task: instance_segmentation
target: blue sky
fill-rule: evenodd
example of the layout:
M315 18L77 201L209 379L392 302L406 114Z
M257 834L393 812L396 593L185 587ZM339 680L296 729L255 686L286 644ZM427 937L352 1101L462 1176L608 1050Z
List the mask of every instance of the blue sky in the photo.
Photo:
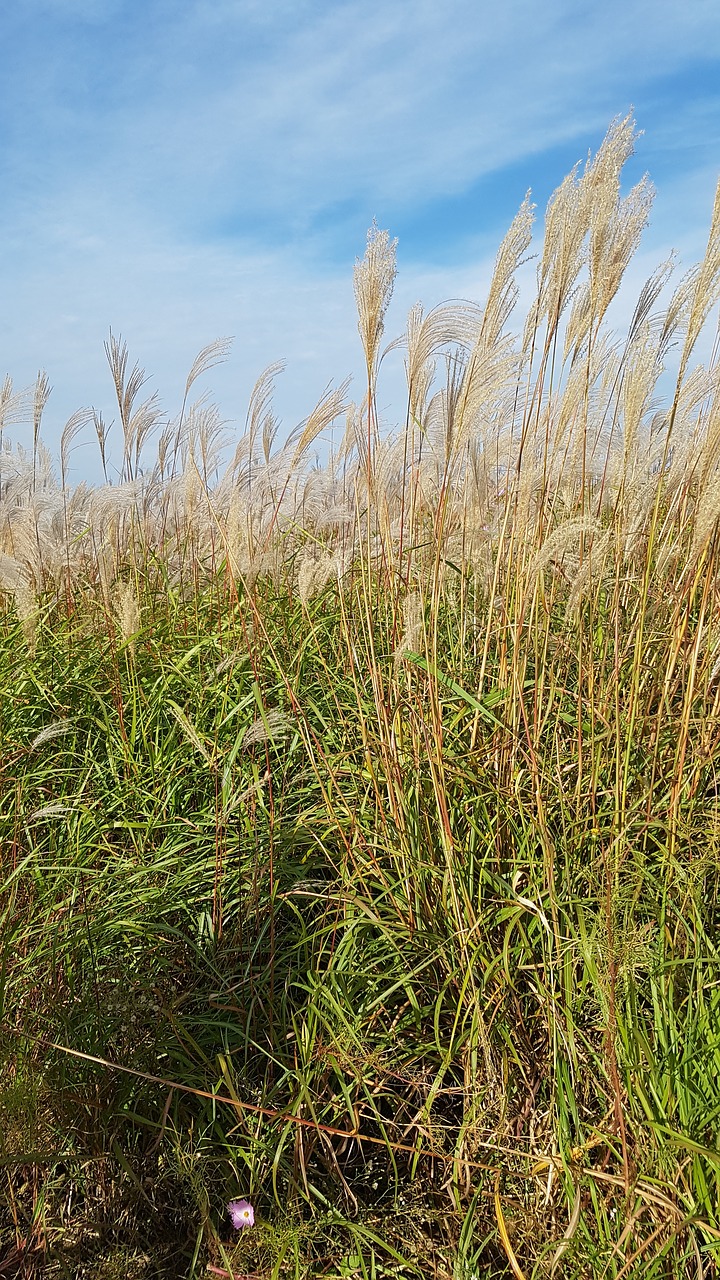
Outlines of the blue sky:
M443 0L314 0L14 0L0 15L0 368L23 386L44 366L54 387L47 413L46 439L56 445L65 417L82 404L94 403L112 417L112 395L102 347L110 326L126 338L170 413L177 409L187 369L198 349L216 336L235 335L232 359L208 378L228 420L242 422L251 385L266 363L283 356L289 363L277 396L288 430L308 412L328 381L360 370L360 354L353 307L352 267L373 216L399 240L399 275L387 336L402 330L406 309L419 298L428 306L451 296L481 298L499 239L529 186L540 215L548 196L575 161L599 144L612 117L633 107L643 135L626 173L630 183L648 169L658 193L637 266L638 281L674 246L687 266L702 253L720 162L720 7L715 0L594 0ZM399 368L388 379L386 414L399 416ZM93 470L90 447L76 453L76 469Z

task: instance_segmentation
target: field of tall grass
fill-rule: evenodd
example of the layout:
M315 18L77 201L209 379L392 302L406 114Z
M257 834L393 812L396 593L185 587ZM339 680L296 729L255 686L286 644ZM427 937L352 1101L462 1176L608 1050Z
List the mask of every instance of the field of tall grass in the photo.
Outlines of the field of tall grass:
M500 247L486 300L412 309L405 334L407 420L393 435L378 419L385 316L395 277L395 244L374 225L354 276L367 379L359 403L347 403L347 383L332 389L283 444L271 405L275 365L255 385L244 435L229 451L221 415L195 388L227 344L206 347L189 373L180 415L168 422L120 339L106 348L117 395L123 469L111 482L109 431L99 414L82 410L65 426L57 475L40 437L48 378L24 396L2 389L0 470L0 1055L0 1276L105 1280L195 1277L651 1280L719 1275L720 1213L720 360L711 336L720 292L720 187L703 261L675 280L674 262L663 263L628 304L626 332L611 332L606 317L651 211L649 182L621 194L621 172L633 149L634 122L615 120L599 152L566 178L548 203L542 246L532 249L533 206L526 199ZM94 488L67 479L77 433L95 430L107 483ZM537 293L518 324L516 272L536 251ZM254 1205L255 1226L236 1231L226 1205L239 1197Z

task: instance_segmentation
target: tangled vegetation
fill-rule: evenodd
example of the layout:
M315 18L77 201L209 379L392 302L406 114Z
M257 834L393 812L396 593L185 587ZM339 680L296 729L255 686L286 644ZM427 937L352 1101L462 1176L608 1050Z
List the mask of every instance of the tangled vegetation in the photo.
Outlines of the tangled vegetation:
M0 1053L0 1277L396 1277L636 1280L717 1275L720 1234L720 780L720 369L716 344L704 366L694 356L720 295L720 188L704 260L673 285L667 262L643 286L625 335L610 332L606 317L649 216L651 189L645 180L623 197L619 181L635 137L630 118L615 121L597 155L568 176L549 201L533 299L521 333L510 333L518 269L530 251L534 210L526 199L501 246L486 301L411 310L406 333L407 420L394 436L381 427L375 405L396 256L389 235L373 226L354 280L368 383L361 404L346 404L347 384L331 390L284 445L272 409L273 366L254 388L245 431L229 461L221 415L192 389L227 347L212 343L192 367L179 417L168 423L119 339L107 343L124 447L120 478L96 488L68 484L69 452L80 430L94 426L107 471L109 433L100 415L82 410L64 429L58 481L40 437L48 380L42 375L27 403L5 383L2 426L30 412L34 447L0 451L0 742ZM235 1233L225 1206L241 1195L255 1225ZM312 446L343 415L345 435L311 463Z

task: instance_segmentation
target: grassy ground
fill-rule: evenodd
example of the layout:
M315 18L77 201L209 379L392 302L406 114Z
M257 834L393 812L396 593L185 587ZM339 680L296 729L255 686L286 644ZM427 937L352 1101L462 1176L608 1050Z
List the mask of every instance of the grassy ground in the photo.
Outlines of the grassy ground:
M132 405L140 385L122 346L109 344L126 447L122 480L93 495L49 480L35 427L34 458L3 461L0 574L0 913L0 1277L404 1277L629 1280L717 1276L720 1238L720 783L719 407L717 361L696 369L689 356L720 292L720 199L705 261L655 313L667 270L647 282L625 343L612 345L601 323L646 216L646 190L620 201L617 175L630 145L629 122L617 123L596 161L561 187L548 213L538 297L517 350L505 336L514 270L529 244L529 205L508 234L485 308L411 314L408 329L408 427L394 443L379 438L375 401L382 320L394 273L392 245L375 229L355 274L369 393L349 414L345 450L322 471L305 467L308 446L338 413L333 392L279 454L268 400L272 370L256 389L246 436L224 481L210 481L218 426L205 407L182 411L148 473L138 463L156 408ZM678 378L659 417L655 390L673 338ZM255 1205L255 1227L236 1234L225 1206L241 1196ZM431 363L443 357L448 377L433 397ZM77 419L62 442L64 474Z
M88 610L43 618L33 659L11 615L3 633L3 1160L6 1238L16 1234L47 1275L199 1275L206 1262L259 1274L506 1275L510 1258L524 1274L548 1275L567 1232L564 1275L671 1275L709 1261L718 1232L718 832L705 737L718 729L702 715L688 738L678 802L671 808L671 774L686 693L682 675L659 715L660 644L647 650L646 694L633 719L606 643L608 619L552 636L552 613L533 629L547 651L541 707L537 675L526 666L519 688L502 679L502 654L493 636L483 697L474 695L484 654L483 627L462 625L478 606L471 583L450 580L426 651L439 654L437 668L421 652L393 658L393 609L358 579L341 593L331 585L307 607L264 584L238 601L212 589L188 602L146 589L139 633L125 645ZM224 1203L240 1192L252 1198L261 1225L233 1246ZM593 645L593 699L580 689L579 642ZM627 801L619 808L618 769Z

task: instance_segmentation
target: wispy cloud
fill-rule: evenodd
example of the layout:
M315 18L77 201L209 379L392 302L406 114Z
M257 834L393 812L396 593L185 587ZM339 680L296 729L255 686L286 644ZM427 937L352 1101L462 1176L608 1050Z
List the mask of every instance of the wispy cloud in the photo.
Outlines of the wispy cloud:
M680 17L676 4L617 0L601 6L579 6L569 0L516 0L483 13L476 0L398 0L391 6L374 1L309 5L218 3L123 5L67 0L52 4L38 1L20 6L24 18L10 23L17 55L5 89L6 161L54 187L77 179L101 186L116 199L140 202L176 227L211 227L230 217L261 237L263 218L271 218L270 231L307 231L315 215L337 199L380 202L398 210L417 201L469 188L482 176L573 138L583 143L663 77L697 61L720 56L720 15L715 4L690 0ZM681 119L689 106L687 97L675 105ZM42 20L44 36L31 42Z

